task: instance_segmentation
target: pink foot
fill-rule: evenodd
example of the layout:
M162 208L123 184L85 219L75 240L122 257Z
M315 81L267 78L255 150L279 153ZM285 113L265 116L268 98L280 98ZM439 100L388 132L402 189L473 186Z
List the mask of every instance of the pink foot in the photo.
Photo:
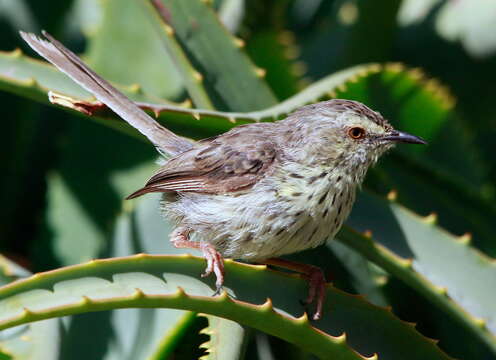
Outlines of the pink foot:
M272 258L264 261L263 263L299 272L303 274L307 279L309 284L309 290L307 298L303 302L304 306L316 302L316 310L312 317L313 320L319 320L322 316L324 303L326 295L326 280L324 274L320 268L315 266L295 262L277 258Z
M309 287L309 293L307 299L303 302L306 304L310 304L316 301L316 310L312 317L313 320L319 320L322 316L322 309L326 294L325 291L326 282L325 277L321 269L317 267L312 267L307 274L304 274L308 277Z
M213 272L216 276L216 290L214 295L220 294L224 280L224 264L222 256L211 244L193 241L189 240L189 235L190 229L179 227L171 235L170 240L176 248L187 248L200 249L207 262L207 267L201 277L205 277L209 275Z
M222 255L213 248L213 246L207 243L203 243L199 246L204 256L207 261L207 266L204 273L200 276L205 277L209 275L213 272L216 276L216 290L214 296L220 294L224 280L224 264L223 260Z

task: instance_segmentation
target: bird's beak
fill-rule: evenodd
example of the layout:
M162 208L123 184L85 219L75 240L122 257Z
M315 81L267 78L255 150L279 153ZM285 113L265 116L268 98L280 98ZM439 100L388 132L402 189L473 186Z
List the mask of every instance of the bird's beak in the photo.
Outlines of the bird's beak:
M419 144L427 144L427 142L421 138L407 133L394 130L388 134L383 137L382 136L382 140L404 143Z

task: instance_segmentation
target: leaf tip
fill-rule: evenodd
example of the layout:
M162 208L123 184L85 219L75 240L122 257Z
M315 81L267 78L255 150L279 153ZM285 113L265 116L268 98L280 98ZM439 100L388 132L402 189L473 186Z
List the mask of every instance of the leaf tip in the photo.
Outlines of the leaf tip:
M203 82L204 78L203 75L199 72L195 70L193 70L192 75L195 81L197 81L199 83Z
M386 64L385 68L386 70L398 73L404 71L406 68L404 64L398 62L396 63L390 63Z
M16 48L7 55L11 56L9 57L16 58L16 59L22 57L23 53L21 49L20 48Z
M175 32L173 28L169 25L167 24L163 24L164 32L165 30L166 35L170 37L174 36Z
M191 100L191 99L187 98L189 99L187 99L180 103L179 104L180 107L188 108L192 108L193 104Z
M457 242L461 244L466 246L471 244L472 238L472 234L470 233L466 233L457 238Z
M266 69L260 68L255 68L255 73L258 78L263 78L265 77L267 72Z
M432 213L428 215L422 219L423 222L429 225L435 225L437 223L437 219L438 217L436 213L432 212Z
M301 316L295 319L295 321L297 324L304 325L309 324L309 320L307 312L305 311Z
M347 336L346 332L343 332L341 335L334 337L334 342L338 344L345 344L347 340Z
M128 87L129 92L133 93L134 94L142 94L143 92L142 86L136 83L132 84Z
M398 260L401 265L402 266L407 269L412 269L413 267L413 258L400 258Z
M362 233L364 237L369 238L367 239L372 239L373 235L373 234L372 230L368 229L369 230L366 230Z
M487 321L485 319L479 318L475 318L474 321L475 323L478 327L483 329L487 328Z
M446 296L448 292L446 287L442 286L435 286L435 289L437 293L443 296Z
M29 318L34 315L34 313L26 307L23 307L22 314L21 312L20 318L25 319Z
M245 41L243 39L236 37L234 37L233 40L234 44L237 48L241 48L245 47Z
M269 298L267 298L265 302L257 307L263 312L271 312L273 309L273 304L271 299Z
M132 299L135 300L141 299L145 297L145 295L144 293L141 289L137 288L136 287L132 295L131 296Z
M185 298L186 296L186 294L183 288L179 286L178 286L176 291L173 295L172 293L172 298L179 299Z
M82 295L81 300L79 303L79 306L82 307L88 307L92 302L92 300L87 296L86 295Z
M397 199L398 194L396 190L394 189L392 190L388 193L386 197L388 198L386 199L392 202L395 202Z
M231 301L231 299L226 289L222 289L222 291L215 297L216 301L221 302Z

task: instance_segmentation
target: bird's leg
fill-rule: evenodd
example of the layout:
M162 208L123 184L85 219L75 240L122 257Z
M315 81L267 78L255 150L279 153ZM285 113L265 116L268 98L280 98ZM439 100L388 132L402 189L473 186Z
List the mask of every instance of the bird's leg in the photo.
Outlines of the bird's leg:
M175 248L192 248L201 250L203 255L207 262L207 266L204 273L200 276L205 277L209 275L213 272L216 276L216 290L214 295L218 295L221 291L224 280L224 264L222 255L209 243L198 242L189 240L190 229L185 227L179 227L171 233L170 240Z
M271 259L264 260L263 263L295 271L303 274L307 278L309 285L309 292L307 297L304 301L305 304L310 304L316 301L316 310L313 316L313 320L319 320L322 315L322 310L326 294L325 290L326 280L323 271L319 267L315 266L291 261L278 258L269 258Z
M210 244L206 243L200 243L200 248L203 254L207 261L207 267L205 271L201 276L204 277L210 275L213 271L216 276L216 290L214 296L220 294L224 280L224 264L222 255Z

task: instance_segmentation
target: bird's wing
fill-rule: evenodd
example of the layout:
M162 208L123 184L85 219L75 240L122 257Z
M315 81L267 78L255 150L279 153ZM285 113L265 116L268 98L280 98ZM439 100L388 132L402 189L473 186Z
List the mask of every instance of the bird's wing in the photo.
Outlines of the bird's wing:
M142 110L132 101L93 71L78 57L46 32L43 33L47 40L40 39L35 35L30 33L20 32L23 39L39 54L49 61L59 69L92 94L100 101L106 105L127 122L134 127L149 139L162 153L166 153L173 156L192 148L195 145L190 141L177 135L163 127Z
M244 190L254 185L273 165L277 157L277 148L269 138L261 136L259 127L265 124L254 124L250 126L252 130L241 127L236 128L214 139L199 142L198 147L169 160L147 183L143 188L130 195L127 199L136 197L151 192L190 192L216 194L226 194Z

